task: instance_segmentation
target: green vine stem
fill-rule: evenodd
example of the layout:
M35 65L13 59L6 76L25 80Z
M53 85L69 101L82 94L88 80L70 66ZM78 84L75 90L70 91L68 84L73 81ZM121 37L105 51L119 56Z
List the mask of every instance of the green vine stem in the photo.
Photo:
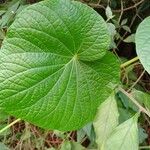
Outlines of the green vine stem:
M133 98L130 94L123 89L121 88L119 88L119 92L120 91L128 97L139 109L139 111L145 113L149 118L150 116L150 112L148 111L142 106L140 105L142 104L138 103L138 101Z
M21 120L20 118L16 120L9 124L5 127L0 130L0 134L15 124Z
M135 62L139 60L138 56L120 65L120 68L124 68Z

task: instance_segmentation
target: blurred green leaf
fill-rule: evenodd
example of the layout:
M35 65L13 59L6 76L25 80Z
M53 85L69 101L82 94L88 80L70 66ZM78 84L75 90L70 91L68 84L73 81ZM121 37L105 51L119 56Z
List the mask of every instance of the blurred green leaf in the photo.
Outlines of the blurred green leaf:
M114 17L111 9L109 6L107 6L105 11L107 18L107 20L109 20L113 18Z
M139 145L138 134L138 129L137 122L139 114L136 114L136 115L128 120L121 124L116 128L108 139L106 143L104 144L102 149L100 150L138 150Z
M8 114L6 113L0 108L0 123L4 121L8 118Z
M71 150L85 150L85 148L79 143L75 142L71 142L71 146L72 146Z
M130 111L130 109L128 109L128 110L123 108L119 108L119 115L120 113L119 118L119 123L122 123L132 117L133 117L134 113Z
M2 16L6 11L7 10L0 10L0 16Z
M4 31L0 30L0 40L3 40L5 36L5 35Z
M128 97L123 93L119 91L117 94L120 99L125 107L125 108L129 109L130 108L136 112L140 111L139 110L139 108L128 98L130 97ZM141 105L142 103L141 99L135 99L138 100L138 101Z
M54 133L56 136L62 138L63 140L66 136L64 133L64 132L58 130L54 130Z
M131 33L131 29L127 26L125 25L121 27L123 28L123 29L128 32Z
M146 132L143 128L139 127L139 143L141 144L148 138L148 134Z
M56 149L52 147L53 148L47 148L44 150L56 150Z
M117 47L115 42L114 41L115 39L114 38L117 32L116 29L115 25L111 23L107 23L108 28L111 38L110 48L116 48Z
M0 144L0 150L9 150L9 149L5 144L1 143Z
M66 141L62 143L61 148L60 150L71 150L71 143L68 141Z
M114 129L118 124L118 119L119 115L117 107L117 104L115 99L114 92L109 98L102 103L98 109L98 110L97 114L93 123L96 135L96 141L98 145L99 149L100 149L104 142L106 142L107 139L110 135Z
M122 26L126 24L128 20L127 18L126 18L122 20L121 25Z
M129 43L135 43L135 34L132 34L125 39L124 38L124 42Z
M86 136L86 134L84 130L82 129L81 129L77 131L77 142L82 142L82 141Z
M8 8L8 9L4 15L3 14L1 21L0 19L0 24L1 28L3 28L7 26L12 20L12 19L16 12L20 4L20 0L19 1L13 0L15 1L12 1L9 7Z
M135 38L136 46L136 51L139 59L145 70L150 74L150 56L149 58L150 52L150 16L148 17L141 22L137 29Z
M144 103L144 104L150 112L150 95L147 93L140 91L139 91L135 89L133 91L132 89L132 94L134 98L142 103Z
M77 141L78 143L82 143L85 139L86 138L88 138L90 141L90 146L89 144L90 147L94 145L95 145L95 133L94 128L92 123L90 123L88 124L81 129L77 131Z

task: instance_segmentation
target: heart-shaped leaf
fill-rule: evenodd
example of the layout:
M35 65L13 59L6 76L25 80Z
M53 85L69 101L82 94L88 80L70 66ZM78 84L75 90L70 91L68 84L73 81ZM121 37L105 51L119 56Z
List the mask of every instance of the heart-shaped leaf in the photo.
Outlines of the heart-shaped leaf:
M135 40L136 44L136 48L137 54L140 60L146 71L150 74L150 17L149 17L145 19L139 26L136 33Z
M114 84L118 82L119 78L119 67L116 58L112 56L112 54L106 52L109 45L110 38L107 30L107 26L103 19L93 10L89 7L81 3L68 0L46 0L26 8L26 9L21 12L10 28L4 41L0 54L0 106L7 112L17 117L21 118L39 126L47 129L70 130L77 129L81 127L92 120L100 103L104 101L112 91L109 84L112 83Z

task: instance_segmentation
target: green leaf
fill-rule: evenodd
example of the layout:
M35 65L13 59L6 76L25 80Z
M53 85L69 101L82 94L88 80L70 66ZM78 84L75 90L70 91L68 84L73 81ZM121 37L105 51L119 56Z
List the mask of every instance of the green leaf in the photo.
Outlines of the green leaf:
M136 44L136 48L137 54L140 60L146 71L150 74L150 56L149 58L150 52L150 39L149 41L150 37L150 17L149 17L145 19L139 26L136 33L135 40Z
M122 102L124 106L128 109L130 108L136 112L140 111L139 110L139 108L128 98L130 97L128 97L123 93L119 91L118 94L118 95ZM139 102L139 101L138 100L138 102ZM141 102L140 103L141 105Z
M114 17L111 9L108 5L106 8L106 12L105 12L108 20L112 19Z
M137 125L138 115L137 113L135 116L121 124L113 131L111 135L108 139L105 145L103 145L103 149L101 150L138 150L139 145L138 136L138 129Z
M111 23L107 23L108 28L111 38L110 49L116 48L116 45L114 41L115 40L115 36L117 33L115 25Z
M125 25L121 27L123 28L123 29L128 32L131 33L131 29L127 26Z
M116 34L117 33L115 25L111 23L107 23L108 29L110 34L113 39Z
M3 40L5 36L5 34L3 30L0 30L0 40Z
M108 99L101 104L98 110L97 114L93 123L95 129L96 137L96 141L98 145L99 149L101 149L101 145L102 146L105 141L106 143L107 138L109 137L111 133L118 124L118 119L119 115L117 107L117 104L115 99L114 92Z
M123 41L127 43L135 43L135 34L132 34L125 39Z
M56 150L56 149L52 147L50 148L45 148L45 150Z
M5 144L1 143L0 144L0 150L9 150L9 149Z
M141 103L139 104L144 104L146 108L150 111L150 95L147 93L134 89L132 92L133 97L139 102Z
M8 120L8 114L6 113L0 108L0 123L6 120L7 118Z
M4 10L0 10L0 16L1 16L7 11Z
M68 130L74 130L79 128L92 121L96 113L97 108L108 96L112 91L109 83L116 84L119 80L119 65L117 59L112 54L107 52L109 46L110 38L107 30L107 26L103 19L91 8L79 2L67 0L47 0L28 7L21 11L14 22L9 29L0 52L0 106L8 113L39 126L47 129Z
M119 115L120 113L119 118L119 123L121 123L125 121L134 116L135 113L132 112L131 109L125 109L120 107L118 110L119 110Z
M13 0L11 4L13 5L10 5L10 6L4 15L3 14L1 21L0 19L0 24L1 28L2 28L8 25L12 20L12 19L16 12L20 4L20 0L19 1L17 0L18 1L14 0L14 2Z
M144 129L140 127L139 130L139 143L142 144L148 137L148 135Z
M75 142L71 142L71 147L72 145L71 150L87 150L79 143Z
M121 21L121 26L125 25L126 23L127 25L128 19L126 18Z
M71 147L71 143L68 141L66 141L62 143L61 148L60 150L71 150L72 148Z
M76 142L74 142L66 141L62 143L61 148L60 150L85 150L85 149L80 143Z
M93 125L94 124L90 123L88 124L81 129L77 131L77 142L78 142L82 143L85 137L85 136L90 140L90 144L95 143L95 134L94 130Z

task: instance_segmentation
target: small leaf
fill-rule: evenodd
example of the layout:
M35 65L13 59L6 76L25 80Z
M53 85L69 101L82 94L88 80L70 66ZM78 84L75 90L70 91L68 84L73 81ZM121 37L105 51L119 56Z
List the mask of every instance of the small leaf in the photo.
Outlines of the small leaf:
M117 33L115 25L111 23L107 23L108 29L111 36L113 38L116 34Z
M119 123L122 123L130 118L134 116L135 112L134 114L133 111L131 113L131 109L119 108L119 115L120 113L119 118Z
M148 137L148 135L144 129L140 127L139 130L139 143L142 144Z
M125 25L121 27L123 28L123 29L128 32L131 33L131 29L127 26Z
M78 131L77 132L77 142L82 142L83 138L85 138L86 135L92 144L93 141L94 143L95 141L95 133L93 128L93 124L91 123L88 124Z
M106 15L108 20L113 18L114 17L111 9L108 5L106 8Z
M75 142L71 142L71 150L87 150L79 143Z
M72 147L70 142L68 141L66 141L62 143L61 148L60 150L72 150L72 148L70 147Z
M83 142L81 141L85 138L86 134L83 129L79 129L81 130L77 131L77 142Z
M106 143L103 145L103 149L101 150L138 150L139 145L138 136L138 129L137 122L139 114L136 114L135 116L121 124L113 131L111 135L108 139Z
M135 34L132 34L125 39L123 41L127 43L135 43Z
M64 139L66 138L66 134L65 136L64 132L58 130L54 130L53 133L54 134L58 137Z
M136 112L140 111L139 110L139 108L130 100L128 96L127 96L123 93L119 91L118 94L118 95L124 106L128 109L130 108ZM139 102L139 101L138 100L138 102Z
M0 23L1 28L5 27L6 26L10 23L11 20L18 8L20 3L20 0L18 1L15 0L13 4L12 2L12 6L9 7L9 8L4 15L3 15L1 20Z
M95 129L96 137L96 141L98 145L99 149L100 149L102 145L107 139L110 135L111 133L118 124L118 119L119 115L116 102L114 95L113 93L109 98L102 103L98 109L98 110L97 114L93 123Z
M140 60L146 71L150 74L150 56L149 58L150 54L150 17L147 17L139 26L136 33L135 40L136 44L136 48L137 54Z
M144 104L146 108L150 111L150 95L147 93L134 89L132 92L133 97L135 97L135 99L139 102L141 103L139 104Z
M121 26L125 25L127 23L128 19L126 18L127 19L123 19L121 23Z
M114 38L117 32L116 29L115 25L111 23L107 23L108 28L111 38L110 49L116 48L116 43L114 42Z

